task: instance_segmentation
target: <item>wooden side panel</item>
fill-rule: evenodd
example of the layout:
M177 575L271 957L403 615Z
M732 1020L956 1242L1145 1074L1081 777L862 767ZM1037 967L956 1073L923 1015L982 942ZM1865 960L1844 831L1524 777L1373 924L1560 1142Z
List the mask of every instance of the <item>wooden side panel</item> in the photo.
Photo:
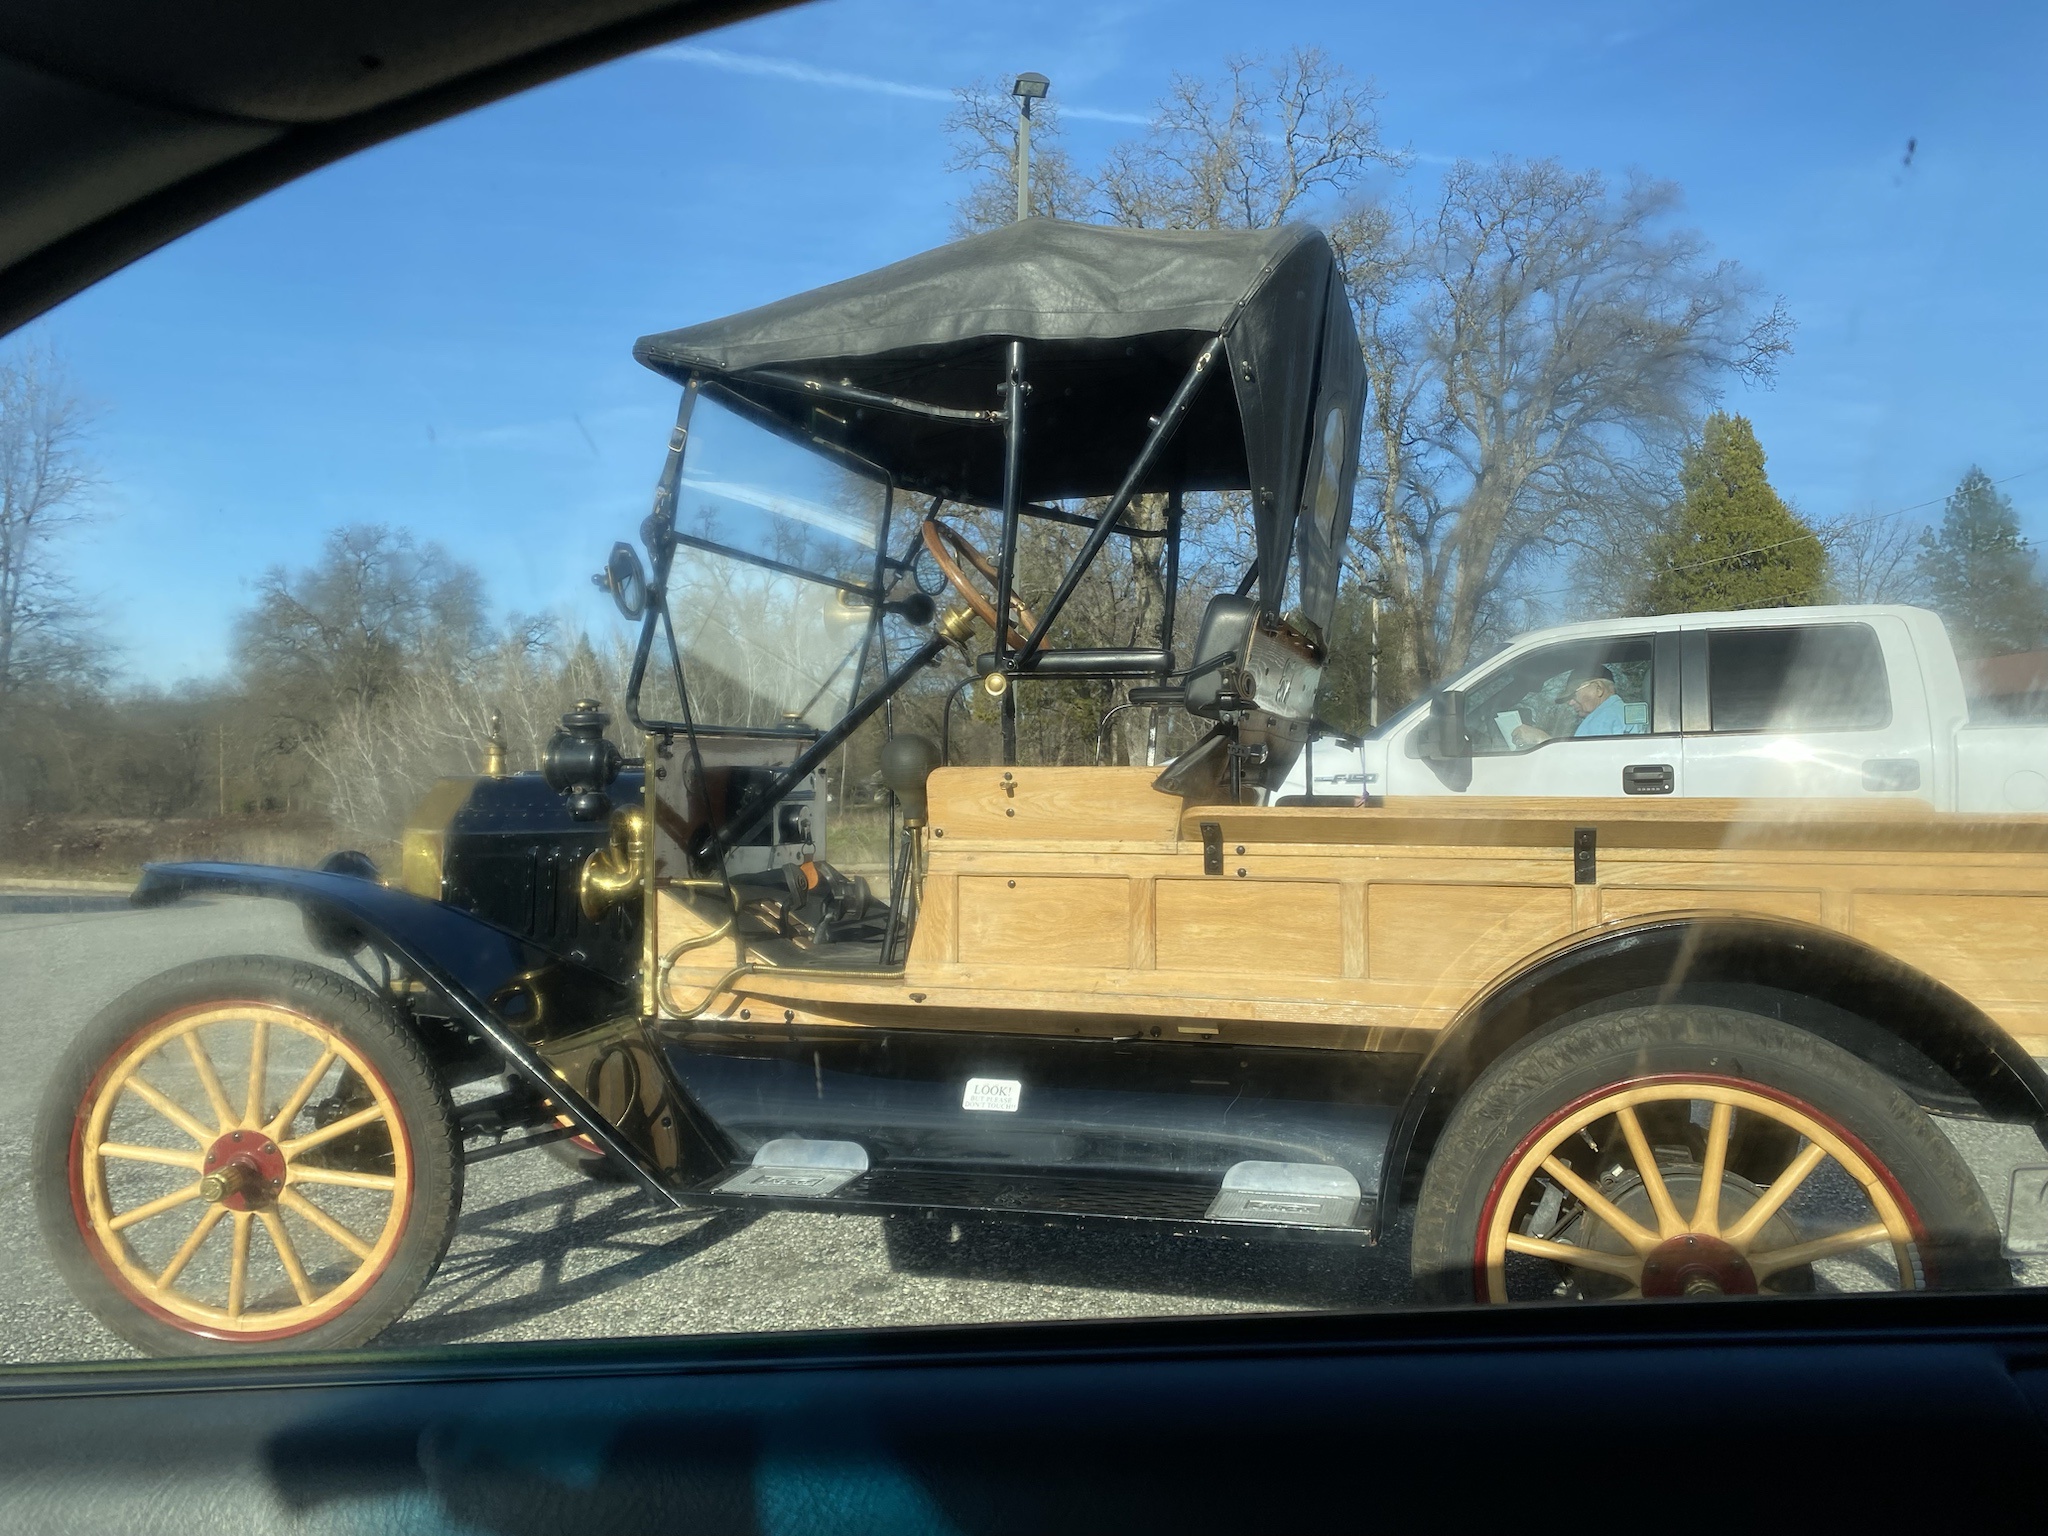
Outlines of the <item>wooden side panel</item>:
M1855 935L1952 986L1980 1005L1994 999L2040 999L2044 958L2048 958L2048 897L2034 896L1859 892L1854 898L1852 924Z
M1029 965L1051 971L1062 968L1127 969L1130 961L1130 880L1120 877L1023 876L1013 880L986 876L962 876L958 883L958 961L964 965Z
M929 966L952 964L957 960L958 896L959 877L951 873L934 872L927 875L923 883L908 962L912 970L920 971Z
M1368 969L1372 979L1472 987L1570 932L1572 916L1571 887L1552 887L1374 882L1368 896Z
M1156 918L1155 893L1158 882L1155 877L1145 876L1130 880L1129 965L1135 971L1150 970L1156 967Z
M1732 889L1610 888L1600 890L1601 918L1608 922L1625 921L1662 913L1706 910L1743 912L1819 925L1823 914L1820 891Z
M1348 881L1341 886L1340 917L1342 948L1342 974L1349 978L1364 978L1367 974L1368 886L1362 882Z
M1341 887L1335 883L1240 881L1213 878L1161 880L1157 883L1155 952L1157 968L1249 974L1268 972L1330 976L1343 975L1343 939L1341 927Z
M1156 768L1067 768L1016 766L941 769L929 779L930 823L937 846L996 839L1036 843L1126 841L1171 843L1177 840L1182 801L1152 789Z

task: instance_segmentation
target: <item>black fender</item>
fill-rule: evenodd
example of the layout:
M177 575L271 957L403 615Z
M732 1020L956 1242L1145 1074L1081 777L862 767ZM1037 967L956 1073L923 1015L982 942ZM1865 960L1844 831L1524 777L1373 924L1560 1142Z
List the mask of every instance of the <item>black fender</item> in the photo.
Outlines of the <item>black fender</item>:
M540 948L521 937L454 907L351 873L225 863L147 865L130 901L139 907L163 905L197 893L241 894L290 900L300 907L315 946L342 957L367 946L384 954L440 996L460 1022L481 1037L512 1072L542 1093L650 1193L671 1205L684 1205L652 1160L614 1127L528 1044L528 1036L592 1027L640 1013L637 994L614 979ZM682 1096L676 1110L707 1144L705 1152L722 1162L723 1136Z
M2030 1124L2048 1148L2048 1073L1980 1009L1946 985L1845 934L1790 920L1731 914L1663 918L1569 942L1495 985L1460 1014L1426 1056L1397 1120L1382 1174L1382 1211L1413 1195L1430 1152L1458 1099L1491 1062L1528 1037L1586 1014L1659 1001L1767 1001L1791 1024L1810 1029L1876 1065L1925 1108L1947 1114Z

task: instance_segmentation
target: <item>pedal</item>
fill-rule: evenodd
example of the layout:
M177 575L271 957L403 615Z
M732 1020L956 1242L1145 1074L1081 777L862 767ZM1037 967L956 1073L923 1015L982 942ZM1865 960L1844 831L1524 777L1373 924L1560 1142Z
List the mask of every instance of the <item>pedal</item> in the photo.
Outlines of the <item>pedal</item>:
M757 1151L750 1166L725 1179L716 1188L721 1192L785 1196L821 1197L830 1195L869 1170L867 1151L857 1143L786 1137L768 1141Z
M1207 1220L1327 1228L1352 1227L1363 1195L1357 1180L1348 1170L1333 1165L1246 1161L1232 1165L1207 1213Z

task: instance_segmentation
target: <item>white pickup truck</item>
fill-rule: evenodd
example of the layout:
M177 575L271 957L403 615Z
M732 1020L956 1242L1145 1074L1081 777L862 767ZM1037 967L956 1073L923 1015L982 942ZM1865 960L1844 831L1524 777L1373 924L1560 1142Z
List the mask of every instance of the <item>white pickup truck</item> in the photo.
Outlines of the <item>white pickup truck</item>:
M1395 716L1353 751L1326 737L1299 760L1280 795L1615 796L1918 798L1940 810L1981 813L2048 811L2048 727L1971 719L1961 669L1939 616L1906 606L1831 606L1606 620L1555 627L1526 635Z

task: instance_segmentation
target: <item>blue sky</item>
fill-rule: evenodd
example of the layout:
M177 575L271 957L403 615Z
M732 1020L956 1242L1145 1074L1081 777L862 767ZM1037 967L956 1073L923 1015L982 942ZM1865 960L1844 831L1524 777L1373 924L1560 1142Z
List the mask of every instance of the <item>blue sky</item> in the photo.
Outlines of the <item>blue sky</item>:
M1800 330L1775 390L1733 390L1726 403L1755 419L1778 487L1814 517L1937 501L1973 461L2003 478L2037 541L2048 535L2048 6L1508 4L938 3L920 0L831 0L622 61L369 152L271 195L113 277L38 324L103 413L92 450L104 473L103 521L86 552L131 677L165 683L218 671L252 576L272 563L305 564L335 524L384 520L439 540L484 570L496 608L559 608L592 625L610 622L586 576L643 515L674 403L671 387L630 361L632 339L855 273L946 240L956 194L940 129L952 85L1037 68L1066 108L1069 149L1085 163L1140 122L1175 71L1215 74L1225 56L1316 43L1381 88L1387 139L1415 150L1417 192L1452 158L1508 153L1675 179L1687 192L1686 221L1788 303Z

